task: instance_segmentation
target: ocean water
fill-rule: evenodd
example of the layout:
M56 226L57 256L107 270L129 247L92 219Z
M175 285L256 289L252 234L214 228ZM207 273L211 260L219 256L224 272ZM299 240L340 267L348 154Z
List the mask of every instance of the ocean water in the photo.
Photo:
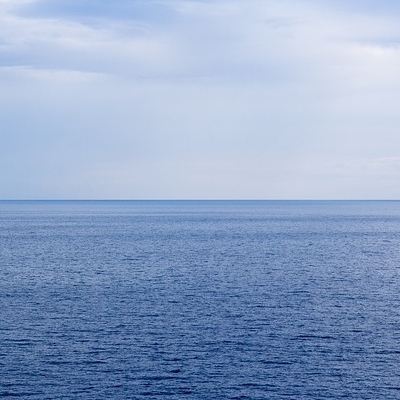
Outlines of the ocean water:
M24 202L2 201L0 205L0 397L35 399L390 399L400 399L400 202L389 202L179 201L62 202L50 201Z

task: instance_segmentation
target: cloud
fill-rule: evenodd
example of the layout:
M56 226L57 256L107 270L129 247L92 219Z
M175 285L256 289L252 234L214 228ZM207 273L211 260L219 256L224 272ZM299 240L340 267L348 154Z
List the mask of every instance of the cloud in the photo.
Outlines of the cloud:
M397 6L375 14L376 3L298 0L142 1L89 1L1 0L0 5L0 130L2 134L1 169L14 172L0 178L0 196L99 197L341 197L368 195L384 173L365 167L363 177L372 176L372 183L360 184L360 166L397 156L399 115L400 51L397 45L400 29ZM400 195L388 182L381 194L387 197ZM391 183L397 176L397 169L387 167L385 173ZM388 1L381 8L389 8Z
M380 15L392 16L397 14L398 17L400 14L400 4L395 0L350 0L352 1L344 0L319 0L314 2L315 5L319 4L328 8L332 10L340 10L338 11L354 14L368 14L373 16Z
M396 69L398 50L396 44L400 34L397 21L371 15L330 14L308 2L251 0L245 3L240 1L218 1L206 2L167 0L161 2L127 1L106 2L42 1L23 2L2 18L0 32L3 42L0 50L2 65L26 65L41 69L65 68L147 78L183 78L214 77L221 79L250 80L258 82L273 82L307 78L344 79L353 80L355 76L370 75L374 63L380 63L377 69L387 75L383 68L390 68L394 60ZM159 23L159 13L166 15L164 23Z
M119 0L112 2L105 0L37 0L35 1L30 1L20 8L20 14L27 16L43 18L57 18L79 20L88 22L97 18L102 19L108 19L145 21L147 20L159 24L170 20L174 15L171 9L171 1L149 0Z

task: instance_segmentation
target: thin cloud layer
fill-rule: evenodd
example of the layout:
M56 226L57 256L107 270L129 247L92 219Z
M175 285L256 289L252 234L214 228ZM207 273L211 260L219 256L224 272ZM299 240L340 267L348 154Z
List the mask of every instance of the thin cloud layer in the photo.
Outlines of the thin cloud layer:
M0 5L0 128L3 138L0 166L5 173L0 179L0 197L189 198L300 198L399 197L400 190L391 184L400 176L397 168L366 168L361 175L359 165L373 165L375 160L393 160L399 157L397 128L399 123L400 49L399 6L394 2L351 2L275 0L222 1L95 1L1 0ZM383 179L387 184L376 193L373 186Z

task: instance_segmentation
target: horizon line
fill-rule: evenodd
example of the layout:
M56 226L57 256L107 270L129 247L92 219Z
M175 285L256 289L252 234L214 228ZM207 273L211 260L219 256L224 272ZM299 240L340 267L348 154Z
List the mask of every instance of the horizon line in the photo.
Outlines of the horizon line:
M243 202L247 201L251 202L262 201L268 202L269 201L311 201L319 202L326 201L326 202L333 201L400 201L400 198L325 198L248 198L250 199L242 198L168 198L8 198L0 198L0 202L9 202L13 201L30 202L51 201L58 202L56 201L65 202L69 201L72 202L96 202L94 201L103 202L111 201L116 202L139 202L143 201L150 202L154 201L155 202L167 201L171 202L176 201L186 202L193 201L216 202L221 201L228 201L235 202L233 201Z

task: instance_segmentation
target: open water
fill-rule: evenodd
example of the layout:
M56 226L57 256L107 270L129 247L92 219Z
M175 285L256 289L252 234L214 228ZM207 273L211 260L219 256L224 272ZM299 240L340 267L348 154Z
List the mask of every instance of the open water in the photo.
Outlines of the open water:
M0 396L30 399L400 399L400 202L368 202L194 201L70 202L52 201L24 202L2 201L0 205Z

